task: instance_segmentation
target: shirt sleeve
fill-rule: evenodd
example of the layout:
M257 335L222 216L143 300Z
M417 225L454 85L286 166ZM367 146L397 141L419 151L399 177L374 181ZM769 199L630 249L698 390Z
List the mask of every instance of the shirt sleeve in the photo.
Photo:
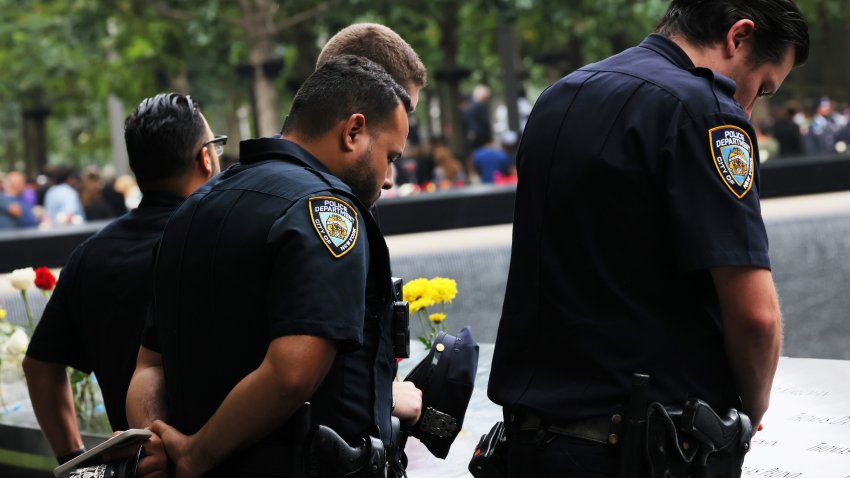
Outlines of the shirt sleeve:
M81 274L80 268L84 262L85 243L73 252L64 268L61 270L58 281L32 337L27 352L28 356L42 361L63 364L86 373L92 372L92 365L85 351L85 342L80 335L81 325L80 309L77 290L78 278Z
M268 305L268 329L271 339L287 335L312 335L336 341L341 352L350 351L362 345L365 310L365 295L368 266L368 244L362 219L350 200L330 194L319 194L296 201L282 217L277 220L270 231L269 242L274 246L275 254L267 295Z
M759 174L759 157L754 133L746 119L733 116L712 115L707 117L684 121L669 141L665 152L666 168L665 174L667 201L676 256L682 270L696 270L715 267L746 266L769 269L768 240L761 214L758 186Z
M161 354L161 349L156 327L153 318L153 307L149 306L147 310L145 324L142 332L141 345L150 350Z

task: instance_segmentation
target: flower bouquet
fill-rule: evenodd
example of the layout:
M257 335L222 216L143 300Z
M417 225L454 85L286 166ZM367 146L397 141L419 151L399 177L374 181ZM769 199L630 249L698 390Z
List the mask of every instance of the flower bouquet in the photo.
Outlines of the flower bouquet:
M409 303L410 313L418 318L425 335L417 337L427 350L431 348L434 340L440 331L446 331L445 320L447 316L445 312L445 304L451 302L457 294L457 285L455 280L441 277L436 277L431 279L419 278L406 283L403 288L403 299Z

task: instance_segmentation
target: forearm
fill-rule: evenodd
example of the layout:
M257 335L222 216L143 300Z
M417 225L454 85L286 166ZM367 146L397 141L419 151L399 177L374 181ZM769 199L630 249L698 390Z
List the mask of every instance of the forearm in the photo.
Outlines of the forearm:
M236 451L258 441L269 434L284 423L310 396L303 393L293 393L273 385L275 380L269 367L261 366L238 383L231 391L213 415L194 437L192 455L197 458L197 463L202 463L209 469L216 465Z
M781 316L778 299L770 272L764 269L746 268L723 268L712 270L722 312L726 353L732 368L745 411L749 415L754 425L759 424L768 406L771 387L776 370L782 343L782 331Z
M140 347L137 360L137 365L129 386L125 406L128 422L131 428L144 428L150 426L154 420L167 420L166 394L164 374L160 354L144 347Z
M190 452L190 461L208 469L219 463L235 451L261 439L283 424L318 388L330 368L336 353L335 343L317 337L301 336L290 336L277 338L270 345L267 354L260 366L241 380L230 392L213 415L191 439Z
M726 326L725 333L726 351L732 367L743 403L744 410L750 417L754 425L760 422L769 405L770 393L780 354L782 341L782 331L780 315L777 310L775 317L754 324L744 320L725 320Z
M24 360L24 370L26 375L30 398L37 421L52 449L55 456L65 456L79 450L83 447L83 443L78 428L71 387L64 365L44 362L27 356Z
M162 367L150 367L143 369L137 369L133 376L127 393L126 406L127 420L131 428L144 428L150 426L154 420L167 420L164 378Z

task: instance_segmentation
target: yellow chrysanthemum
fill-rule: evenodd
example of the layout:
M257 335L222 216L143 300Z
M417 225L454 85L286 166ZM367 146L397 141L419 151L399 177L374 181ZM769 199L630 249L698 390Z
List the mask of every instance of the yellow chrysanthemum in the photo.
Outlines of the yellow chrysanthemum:
M430 296L429 290L430 288L428 280L423 278L417 278L403 285L403 300L412 303L426 296Z
M446 314L442 313L434 313L429 315L429 320L434 323L437 324L441 323L445 320L446 316Z
M0 307L0 320L4 320L6 318L7 312L4 308Z
M414 314L420 310L426 307L433 306L435 303L435 301L429 297L423 297L413 301L409 303L410 311L411 314Z
M441 277L434 277L430 282L432 292L434 300L440 302L451 302L457 294L457 285L455 280Z

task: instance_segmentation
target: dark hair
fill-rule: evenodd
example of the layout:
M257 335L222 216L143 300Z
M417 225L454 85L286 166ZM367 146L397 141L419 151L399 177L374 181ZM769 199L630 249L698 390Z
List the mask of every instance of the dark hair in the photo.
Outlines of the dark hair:
M356 113L364 114L372 128L380 131L382 126L391 119L391 115L401 102L407 111L411 111L410 99L407 93L380 65L365 58L351 55L339 55L330 58L307 79L295 95L289 114L284 123L282 133L296 132L309 139L315 139L330 131L335 125Z
M403 87L414 86L423 87L426 81L426 68L412 47L395 32L386 26L372 23L352 24L341 30L330 39L319 54L316 67L320 67L334 56L345 54L355 55L364 57L379 64Z
M655 32L668 37L679 34L692 44L703 46L721 42L734 23L742 19L751 19L755 25L754 36L754 53L753 62L757 65L768 63L781 63L789 47L793 47L795 55L794 64L798 66L807 60L809 52L809 39L808 26L799 9L792 0L673 0Z
M131 168L141 188L147 183L163 179L180 177L190 169L203 141L206 128L198 106L189 96L175 93L162 93L153 97L144 99L125 121L124 135Z

